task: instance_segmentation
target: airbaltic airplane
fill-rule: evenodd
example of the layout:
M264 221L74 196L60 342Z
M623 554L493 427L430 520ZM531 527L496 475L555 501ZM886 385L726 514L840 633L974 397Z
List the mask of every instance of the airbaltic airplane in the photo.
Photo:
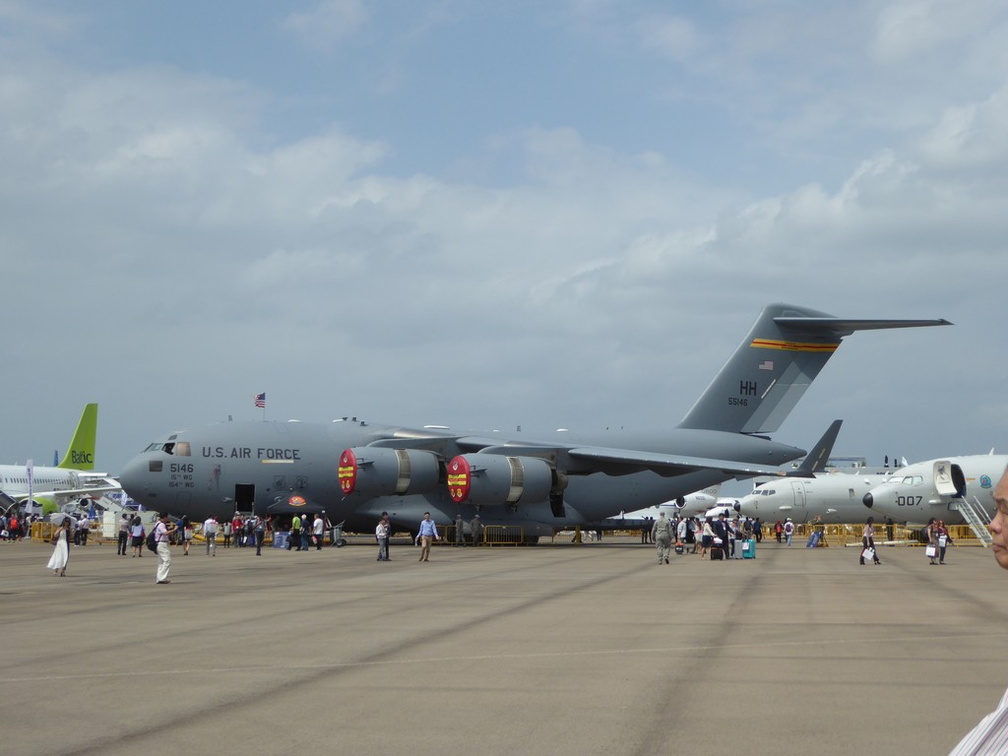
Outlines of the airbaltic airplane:
M776 466L803 456L803 450L769 440L765 435L775 432L845 337L860 330L949 325L947 320L842 320L808 308L778 304L765 307L748 335L678 426L650 432L611 430L594 433L557 432L541 435L454 432L444 428L409 428L342 419L327 424L262 422L230 423L171 433L129 462L119 478L130 496L150 509L202 519L208 515L228 516L237 509L266 513L270 505L302 500L324 506L331 521L347 520L347 526L371 528L381 512L388 511L395 526L414 527L426 510L439 522L452 522L459 513L467 523L479 511L483 523L522 527L527 540L620 513L660 504L730 479L783 473Z
M118 484L103 473L94 473L94 462L98 404L92 403L85 406L67 452L56 467L19 465L0 465L0 508L5 510L28 499L30 487L32 500L36 505L52 502L58 505L80 497L119 489Z
M872 487L862 498L865 513L874 514L875 518L890 517L898 523L923 524L934 518L944 520L948 525L967 522L957 508L964 498L972 502L976 498L989 519L993 517L996 508L993 499L993 489L1008 465L1008 455L995 455L991 453L984 455L951 456L909 465L897 471L885 482Z

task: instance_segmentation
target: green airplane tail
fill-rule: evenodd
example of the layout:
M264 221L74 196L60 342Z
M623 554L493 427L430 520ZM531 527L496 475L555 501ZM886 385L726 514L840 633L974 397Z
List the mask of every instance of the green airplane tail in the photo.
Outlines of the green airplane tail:
M94 469L95 448L98 403L88 403L84 409L66 454L58 466L60 468L90 471Z

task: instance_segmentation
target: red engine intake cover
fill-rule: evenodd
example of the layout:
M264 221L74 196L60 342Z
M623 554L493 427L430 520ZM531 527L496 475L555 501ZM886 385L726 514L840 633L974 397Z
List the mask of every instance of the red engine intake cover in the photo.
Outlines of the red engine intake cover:
M465 458L461 456L457 456L451 460L448 466L448 473L447 478L449 495L454 502L461 503L467 500L469 496L471 485L471 469L469 464Z
M349 495L354 491L357 480L357 461L355 456L350 449L346 449L341 455L338 467L338 481L341 489L344 495Z

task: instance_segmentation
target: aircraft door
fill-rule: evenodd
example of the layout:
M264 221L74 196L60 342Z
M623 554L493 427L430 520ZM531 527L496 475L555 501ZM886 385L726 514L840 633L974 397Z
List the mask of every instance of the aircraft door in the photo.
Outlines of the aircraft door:
M804 522L806 518L805 516L806 498L803 482L791 480L793 498L793 510L797 516L792 518L795 522Z
M235 496L234 498L236 511L248 512L254 510L255 496L255 484L235 484Z
M939 495L947 497L964 497L966 492L965 477L960 466L945 460L939 460L934 463L933 470L934 488Z

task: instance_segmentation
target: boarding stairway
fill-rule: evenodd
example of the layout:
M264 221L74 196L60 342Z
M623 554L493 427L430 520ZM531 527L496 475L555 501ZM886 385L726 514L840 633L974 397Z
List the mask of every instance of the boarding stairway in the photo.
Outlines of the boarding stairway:
M986 549L993 544L993 539L988 527L990 520L978 499L974 496L972 500L962 497L954 506L961 514L977 538Z

